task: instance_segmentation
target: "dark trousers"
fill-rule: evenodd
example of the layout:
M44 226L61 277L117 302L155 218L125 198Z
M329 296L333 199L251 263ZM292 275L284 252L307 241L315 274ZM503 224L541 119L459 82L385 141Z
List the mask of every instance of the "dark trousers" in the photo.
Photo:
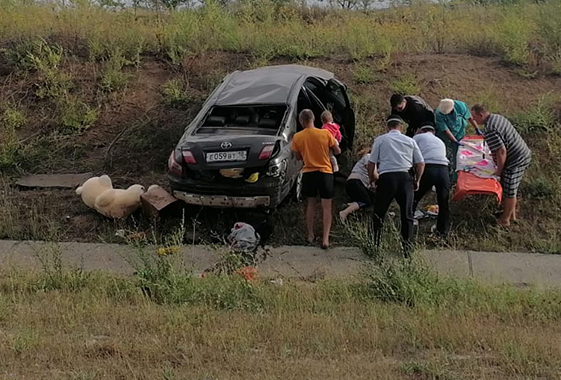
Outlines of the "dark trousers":
M439 212L437 222L437 230L441 235L445 236L448 231L450 211L449 210L449 195L451 186L451 182L449 173L449 169L447 165L426 164L424 173L421 179L419 189L415 194L414 203L414 210L416 210L418 204L425 194L434 186L436 189Z
M400 208L401 218L401 234L406 252L408 252L411 245L413 234L413 216L414 190L413 179L410 173L402 172L397 172L393 173L386 173L381 175L376 183L376 192L374 206L374 214L373 221L374 237L376 246L380 246L384 217L392 201L395 199Z

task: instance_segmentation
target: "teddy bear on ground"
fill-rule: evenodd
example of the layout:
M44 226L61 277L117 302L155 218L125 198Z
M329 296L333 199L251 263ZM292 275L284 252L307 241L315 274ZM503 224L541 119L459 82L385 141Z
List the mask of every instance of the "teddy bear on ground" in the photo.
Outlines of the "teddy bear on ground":
M138 209L141 204L140 196L145 192L145 188L142 186L137 184L130 186L127 190L119 189L109 189L100 194L95 200L95 204L94 206L97 211L106 217L118 219L126 218Z
M109 176L103 175L99 177L93 177L89 179L81 186L76 189L76 193L81 196L83 202L90 208L94 208L96 198L101 194L107 190L113 189L112 182Z

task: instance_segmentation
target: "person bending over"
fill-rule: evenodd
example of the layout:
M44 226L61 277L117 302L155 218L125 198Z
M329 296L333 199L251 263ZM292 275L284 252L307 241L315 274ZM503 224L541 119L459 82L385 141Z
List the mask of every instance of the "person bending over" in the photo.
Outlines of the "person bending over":
M414 222L413 215L414 191L418 190L425 166L421 152L415 140L402 134L403 126L403 121L398 115L390 115L386 124L388 132L375 139L370 153L368 170L370 179L376 189L374 208L373 225L374 238L376 247L380 245L384 217L391 203L395 199L400 207L401 221L401 234L403 242L405 256L409 256L412 243ZM414 167L414 174L410 171Z
M425 163L425 169L419 185L419 189L415 192L414 201L414 212L420 201L429 190L434 186L436 189L439 211L437 221L437 232L443 238L447 236L449 225L449 198L451 183L449 171L446 147L443 141L435 136L435 128L430 125L421 127L418 134L413 137L419 147Z
M500 115L490 113L485 105L477 104L472 107L472 115L477 123L484 126L483 135L493 155L497 168L495 175L500 177L503 191L503 200L504 210L498 221L501 226L509 226L511 222L516 220L517 193L524 174L531 162L531 152L527 145L511 123L504 117Z
M403 95L399 94L394 94L390 99L390 103L392 110L392 114L398 116L408 124L406 135L410 137L413 137L417 130L421 127L428 124L434 125L435 121L435 115L434 111L425 100L418 96Z

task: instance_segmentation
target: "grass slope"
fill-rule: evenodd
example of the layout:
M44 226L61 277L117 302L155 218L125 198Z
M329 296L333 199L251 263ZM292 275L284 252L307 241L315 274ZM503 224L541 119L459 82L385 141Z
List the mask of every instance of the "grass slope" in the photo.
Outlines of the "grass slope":
M49 173L83 171L110 174L117 185L166 183L164 173L167 155L208 94L227 72L270 64L301 63L329 69L348 84L357 116L357 151L384 130L380 125L388 109L387 100L392 92L419 93L435 107L441 97L454 97L471 103L483 102L512 119L534 152L533 164L522 186L521 221L510 233L493 228L495 205L491 200L473 198L453 206L453 233L450 243L454 248L497 250L529 250L558 253L561 249L558 229L561 185L557 172L561 169L561 139L558 134L561 79L555 76L560 33L557 2L511 6L425 5L368 13L313 9L263 3L224 9L214 4L199 9L168 13L152 11L110 11L89 4L71 8L3 0L0 10L0 162L1 173L0 228L1 238L97 241L119 241L114 235L116 229L164 233L169 225L154 225L140 216L127 224L111 223L85 209L71 191L18 191L8 185L21 173ZM185 213L198 235L184 238L208 241L228 230L243 215L190 210ZM303 243L300 204L286 204L273 217L276 227L272 243ZM334 243L350 243L341 226L335 226ZM435 245L423 237L431 225L422 226L421 244ZM346 199L341 188L336 199L338 208Z

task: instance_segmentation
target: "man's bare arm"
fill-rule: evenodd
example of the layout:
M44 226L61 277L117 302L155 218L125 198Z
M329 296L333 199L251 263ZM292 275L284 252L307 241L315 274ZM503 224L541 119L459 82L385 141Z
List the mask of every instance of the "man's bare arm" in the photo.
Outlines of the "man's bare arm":
M424 172L425 168L425 163L423 162L413 165L415 166L415 184L414 188L416 192L419 189L420 181Z
M507 156L507 152L506 147L503 146L493 153L494 156L496 161L497 169L495 173L497 176L501 176L504 169L504 166L506 162Z

